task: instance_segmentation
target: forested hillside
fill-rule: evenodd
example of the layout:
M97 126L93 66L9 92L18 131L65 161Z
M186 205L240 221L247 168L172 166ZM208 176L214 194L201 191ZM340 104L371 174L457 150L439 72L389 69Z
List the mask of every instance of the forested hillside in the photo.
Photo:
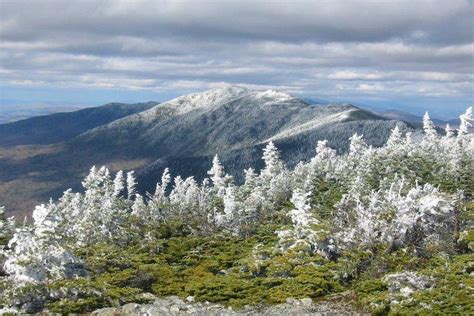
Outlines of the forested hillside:
M107 104L99 107L87 108L72 112L57 113L48 115L39 116L5 124L0 124L0 146L34 145L41 144L52 144L68 140L91 129L111 122L124 117L147 110L155 106L159 103L153 102L135 104L113 103Z
M216 155L206 178L200 183L193 177L170 177L171 170L166 169L152 192L146 195L138 193L134 172L118 172L113 176L107 167L93 168L82 183L85 192L78 194L69 189L59 200L35 207L32 223L15 224L13 220L3 220L0 225L3 268L0 286L2 312L27 312L84 313L103 307L120 305L131 302L143 303L174 294L193 301L215 302L238 309L247 306L279 304L291 297L323 300L332 294L349 292L355 306L364 311L377 314L472 314L474 310L473 288L474 248L473 211L474 140L468 129L473 123L472 107L460 117L459 130L447 129L443 136L437 132L427 113L423 120L424 135L402 132L397 124L382 147L372 147L363 140L371 135L354 134L350 137L348 153L337 153L324 139L314 143L314 157L289 169L281 158L279 150L270 138L263 149L261 170L246 169L243 184L237 184Z
M102 110L98 109L75 120L69 116L65 122L50 124L44 129L35 127L31 124L23 127L15 125L5 139L23 138L23 132L38 135L42 142L67 135L75 136L57 144L28 146L2 147L0 142L0 200L7 208L9 213L28 214L34 205L47 202L50 197L59 198L66 187L81 190L81 181L87 174L91 165L107 165L112 172L135 170L139 180L138 191L143 194L147 191L153 191L156 180L168 166L173 175L192 176L199 182L205 178L214 155L218 154L228 173L235 177L236 183L241 184L244 180L244 169L252 167L258 171L263 165L260 159L261 149L271 140L281 149L282 159L292 168L301 160L308 161L313 155L315 142L328 139L328 144L340 152L348 150L350 136L355 133L364 134L369 145L380 146L387 140L391 130L397 123L402 131L408 130L407 123L387 120L372 113L347 104L339 105L312 106L297 97L271 90L257 91L235 86L222 88L182 96L157 105L145 104L149 109L89 128L92 123L100 121ZM80 135L76 134L78 126L83 131ZM50 116L57 122L60 117ZM0 126L0 139L2 136L2 126Z

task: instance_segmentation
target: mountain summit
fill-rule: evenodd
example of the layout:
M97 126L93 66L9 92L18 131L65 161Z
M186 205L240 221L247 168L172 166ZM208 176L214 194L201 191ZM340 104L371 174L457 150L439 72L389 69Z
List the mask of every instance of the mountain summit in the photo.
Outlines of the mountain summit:
M350 105L312 106L300 99L287 94L271 90L258 91L232 86L189 95L183 96L156 106L148 110L93 129L78 137L74 142L75 148L97 144L107 147L120 155L124 154L119 148L125 145L128 153L152 155L156 157L211 156L230 150L242 149L265 143L271 140L276 141L294 138L299 135L309 135L328 127L354 121L378 121L383 119L373 114ZM339 143L334 146L341 147Z

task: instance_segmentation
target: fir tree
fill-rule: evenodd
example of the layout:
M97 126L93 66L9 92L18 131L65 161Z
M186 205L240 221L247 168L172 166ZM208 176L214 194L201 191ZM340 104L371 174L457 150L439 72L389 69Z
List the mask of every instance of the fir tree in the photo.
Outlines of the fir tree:
M430 116L429 115L426 111L423 117L423 129L428 138L433 138L437 136L437 134L435 126L431 120Z

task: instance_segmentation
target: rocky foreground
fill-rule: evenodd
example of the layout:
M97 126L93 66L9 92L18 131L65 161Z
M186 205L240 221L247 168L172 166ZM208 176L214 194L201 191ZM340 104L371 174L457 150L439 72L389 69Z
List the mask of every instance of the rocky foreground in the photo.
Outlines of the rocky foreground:
M247 306L240 310L233 310L222 305L205 302L194 302L194 297L189 297L184 300L176 296L164 298L156 299L151 303L147 304L140 304L132 303L124 305L118 308L104 308L95 311L91 314L95 316L138 315L221 315L366 315L353 305L352 306L350 294L341 294L324 301L314 302L309 298L299 299L288 298L286 303L280 305L253 307Z

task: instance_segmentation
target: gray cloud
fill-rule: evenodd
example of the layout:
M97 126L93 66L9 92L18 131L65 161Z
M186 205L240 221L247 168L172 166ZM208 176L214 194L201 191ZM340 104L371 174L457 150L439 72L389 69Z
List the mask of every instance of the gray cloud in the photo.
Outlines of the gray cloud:
M326 96L355 97L381 95L389 97L400 95L454 96L468 99L473 97L474 43L473 26L474 6L472 1L453 0L447 1L368 1L190 1L130 1L22 1L4 0L0 4L0 77L3 82L13 85L137 89L156 91L190 91L217 86L227 83L242 84L257 87L275 87L292 92Z
M472 18L474 11L472 4L468 1L453 0L447 1L367 1L248 1L191 1L129 1L84 1L66 2L61 0L55 1L10 1L2 1L3 20L0 34L7 39L24 39L31 40L43 37L47 33L52 36L64 33L69 35L86 34L98 34L111 36L119 34L136 37L182 36L189 38L249 39L299 41L381 41L392 38L400 38L411 41L422 41L448 43L466 43L472 40Z

